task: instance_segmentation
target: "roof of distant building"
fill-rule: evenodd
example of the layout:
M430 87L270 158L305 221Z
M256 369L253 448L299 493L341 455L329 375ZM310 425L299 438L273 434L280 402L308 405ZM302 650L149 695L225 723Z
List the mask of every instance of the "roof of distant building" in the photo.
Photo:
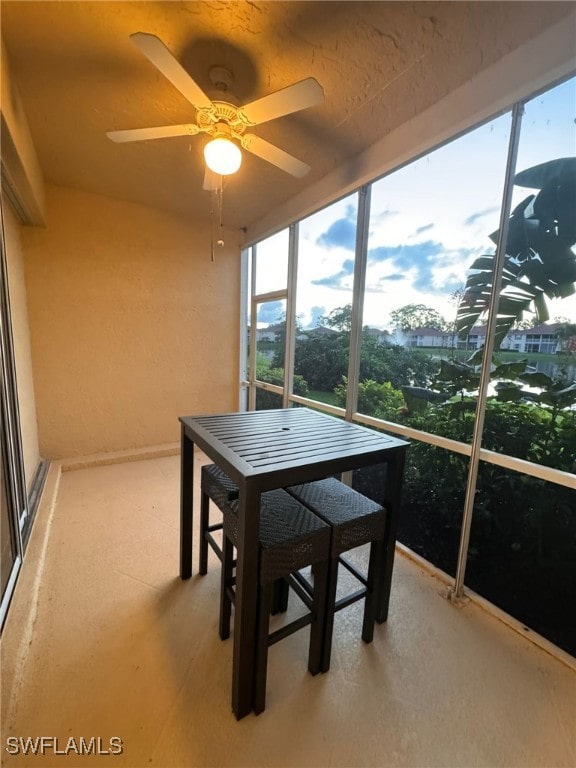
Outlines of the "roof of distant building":
M368 326L364 326L363 331L371 335L390 335L389 331L374 327Z
M334 335L339 333L339 332L331 328L324 326L317 326L310 329L306 329L306 333L310 334L319 335Z
M555 333L562 325L562 323L549 323L547 324L540 324L531 328L525 330L525 334L546 334Z
M443 331L436 328L428 327L421 327L413 329L402 332L408 335L416 335L437 336L441 336L450 335L451 331Z
M513 334L548 334L555 333L562 324L563 323L545 323L526 329L512 328L508 333L508 335ZM487 325L482 325L480 326L474 326L470 331L469 335L486 335Z

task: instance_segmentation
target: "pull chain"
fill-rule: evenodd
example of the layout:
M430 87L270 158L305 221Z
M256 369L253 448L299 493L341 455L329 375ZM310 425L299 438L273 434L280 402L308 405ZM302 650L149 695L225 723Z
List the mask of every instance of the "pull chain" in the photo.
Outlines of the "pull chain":
M214 262L215 258L214 248L214 244L215 236L214 238L215 222L215 212L214 207L216 194L216 190L212 189L210 193L211 206L210 211L210 218L211 240L211 261Z
M223 247L224 243L223 236L223 176L220 177L219 187L211 191L211 210L210 214L211 222L211 261L215 262L215 247L214 249L215 240L218 247ZM216 222L216 212L218 217L218 222ZM218 228L217 236L216 239L216 228Z
M220 178L219 199L219 234L220 236L217 243L220 248L224 245L223 236L223 186L224 178L221 174Z

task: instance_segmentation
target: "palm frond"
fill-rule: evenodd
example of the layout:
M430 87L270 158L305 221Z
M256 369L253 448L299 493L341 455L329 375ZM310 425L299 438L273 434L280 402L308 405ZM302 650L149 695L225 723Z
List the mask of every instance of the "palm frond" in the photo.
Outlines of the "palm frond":
M529 195L514 210L510 216L496 322L495 350L499 347L514 323L522 319L524 312L534 309L539 323L550 319L546 299L563 298L576 293L576 255L571 247L576 243L576 158L563 158L529 168L517 174L514 183L539 189L538 195ZM457 312L456 328L460 339L465 339L475 325L487 319L495 275L495 254L486 254L476 258L470 267L464 294ZM500 232L491 233L490 238L497 244Z

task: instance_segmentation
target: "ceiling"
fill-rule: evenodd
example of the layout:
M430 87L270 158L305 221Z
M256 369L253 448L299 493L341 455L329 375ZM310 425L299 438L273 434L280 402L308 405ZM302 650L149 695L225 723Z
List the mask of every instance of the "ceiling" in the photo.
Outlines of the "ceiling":
M353 167L353 158L371 145L569 12L573 3L531 2L76 2L2 0L2 34L8 53L13 77L19 89L44 177L47 182L155 207L194 218L209 215L211 194L202 190L204 135L114 145L105 135L112 130L194 122L195 109L131 42L128 35L140 30L158 35L200 86L211 96L210 67L225 67L234 74L232 91L241 105L307 77L314 76L326 92L323 104L258 126L252 131L312 166L310 174L299 180L245 151L241 171L227 180L224 192L226 226L249 226L264 214L344 164Z

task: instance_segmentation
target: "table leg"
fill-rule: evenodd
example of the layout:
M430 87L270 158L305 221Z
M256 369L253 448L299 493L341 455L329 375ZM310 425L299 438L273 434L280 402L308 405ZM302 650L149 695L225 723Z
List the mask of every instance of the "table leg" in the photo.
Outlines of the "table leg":
M193 520L193 509L194 443L185 433L185 428L182 424L181 435L181 469L180 476L181 480L180 499L180 575L182 579L189 579L192 574L192 542Z
M387 620L388 615L396 539L397 524L401 506L401 495L403 482L405 458L405 450L397 450L387 462L384 492L384 499L387 509L386 529L383 556L384 560L379 580L379 592L376 611L376 619L379 624Z
M237 719L241 719L252 711L254 691L257 612L258 560L261 492L247 485L240 488L238 514L238 529L233 657L232 707Z

